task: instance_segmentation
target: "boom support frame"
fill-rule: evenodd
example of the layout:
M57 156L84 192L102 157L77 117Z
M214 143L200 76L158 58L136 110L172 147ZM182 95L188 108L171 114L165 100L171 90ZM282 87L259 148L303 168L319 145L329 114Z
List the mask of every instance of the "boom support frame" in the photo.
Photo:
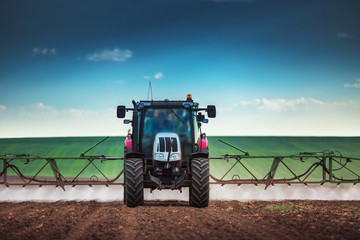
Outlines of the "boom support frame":
M342 156L339 152L330 151L316 152L304 152L292 155L274 155L272 156L252 155L220 139L219 141L242 153L238 155L232 155L226 154L219 157L209 157L210 165L210 184L235 184L239 185L244 184L265 185L265 189L272 185L279 184L304 184L302 185L315 184L355 184L360 183L360 158ZM65 186L90 185L88 186L99 185L123 185L123 157L91 156L85 156L86 153L107 139L107 137L80 155L80 157L42 157L26 154L0 154L0 184L4 184L8 187L13 185L28 186L35 185L39 186L48 185L54 185L65 190ZM65 166L72 161L82 161L83 165L79 167L73 176L67 176L59 166ZM101 169L100 165L107 161L115 162L119 169L115 176L110 176ZM261 173L256 166L256 162L260 159L264 162L268 162L270 166L269 170ZM309 165L301 173L291 165L291 161L299 161ZM225 172L221 173L217 172L216 169L211 167L216 165L218 161L222 161L221 166L227 165ZM38 163L43 162L30 169L34 172L30 174L23 170L31 167L31 163L34 162ZM44 172L49 165L51 169L52 175ZM90 176L83 173L87 171L92 171ZM291 177L281 177L284 173Z
M239 155L226 155L219 157L209 157L210 163L217 161L223 161L221 165L228 165L226 173L216 175L210 170L211 184L235 184L239 185L244 184L265 185L265 189L274 184L301 184L305 185L312 184L318 184L322 185L326 183L336 184L349 183L355 184L360 183L360 170L347 165L353 162L360 162L360 158L339 156L332 153L310 153L306 154L298 153L300 154L285 156L261 156ZM63 157L40 157L22 154L18 155L6 154L2 154L0 157L2 164L2 169L0 175L0 183L9 186L14 185L27 186L36 185L40 186L47 185L54 185L63 188L68 185L74 186L79 185L123 185L121 178L123 174L123 169L113 178L110 177L98 166L105 161L122 161L125 159L121 157L89 156L73 158ZM67 161L78 161L81 160L86 161L83 167L78 170L77 174L73 177L65 177L63 173L58 167L58 163L63 163ZM264 176L249 168L244 161L262 159L262 161L272 161L271 167ZM296 173L295 169L290 167L286 160L309 161L313 162L303 173ZM22 164L30 165L36 161L43 161L39 168L32 175L24 174L20 169ZM292 177L284 178L277 177L276 173L281 165ZM82 173L92 166L96 170L90 178L81 178ZM39 176L49 164L54 175L43 177ZM321 179L315 180L309 180L317 168L321 170ZM339 176L336 173L340 168L353 176L352 178ZM248 174L251 178L243 178L239 172L240 169ZM237 167L238 172L234 171Z

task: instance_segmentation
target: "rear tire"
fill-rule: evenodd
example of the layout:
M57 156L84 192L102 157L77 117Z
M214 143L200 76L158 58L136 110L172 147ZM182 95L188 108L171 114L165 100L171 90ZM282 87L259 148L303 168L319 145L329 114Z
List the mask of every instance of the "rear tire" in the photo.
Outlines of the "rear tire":
M124 175L124 203L129 207L136 207L144 204L144 190L143 192L144 187L143 166L143 160L138 158L130 158L124 160L124 170L125 168Z
M190 206L200 208L207 207L209 203L209 160L205 158L194 158L196 159L192 159L191 166L191 171L192 179L189 194L189 198Z

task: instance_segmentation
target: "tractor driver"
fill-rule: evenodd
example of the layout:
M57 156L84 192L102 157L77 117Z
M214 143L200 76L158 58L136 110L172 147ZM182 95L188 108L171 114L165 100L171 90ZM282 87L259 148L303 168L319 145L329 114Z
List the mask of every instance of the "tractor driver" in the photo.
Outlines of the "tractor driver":
M154 120L152 128L154 133L163 132L172 132L173 130L173 125L171 119L169 119L170 117L170 112L169 115L167 115L164 110L156 110L154 113Z

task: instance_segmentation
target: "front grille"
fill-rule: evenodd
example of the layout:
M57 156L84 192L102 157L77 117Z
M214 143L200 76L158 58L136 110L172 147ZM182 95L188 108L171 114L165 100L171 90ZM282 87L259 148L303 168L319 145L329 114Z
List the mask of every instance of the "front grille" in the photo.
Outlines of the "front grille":
M173 140L172 148L172 152L177 152L178 150L178 146L176 138L171 138L172 142Z
M178 152L178 144L176 138L165 137L160 137L159 140L159 146L158 151L161 152L170 152L171 143L171 139L173 141L172 148L172 152Z
M171 142L170 138L168 137L165 138L166 148L166 152L170 152Z
M165 152L165 142L163 137L161 137L160 139L159 137L160 148L160 152Z

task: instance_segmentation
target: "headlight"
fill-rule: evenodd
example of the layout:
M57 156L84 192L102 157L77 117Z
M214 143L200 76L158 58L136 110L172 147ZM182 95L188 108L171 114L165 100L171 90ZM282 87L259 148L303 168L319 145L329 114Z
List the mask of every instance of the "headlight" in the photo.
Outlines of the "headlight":
M162 153L155 153L154 158L158 160L160 160L164 159L164 154Z
M171 160L180 160L180 154L176 153L172 153L170 157Z

